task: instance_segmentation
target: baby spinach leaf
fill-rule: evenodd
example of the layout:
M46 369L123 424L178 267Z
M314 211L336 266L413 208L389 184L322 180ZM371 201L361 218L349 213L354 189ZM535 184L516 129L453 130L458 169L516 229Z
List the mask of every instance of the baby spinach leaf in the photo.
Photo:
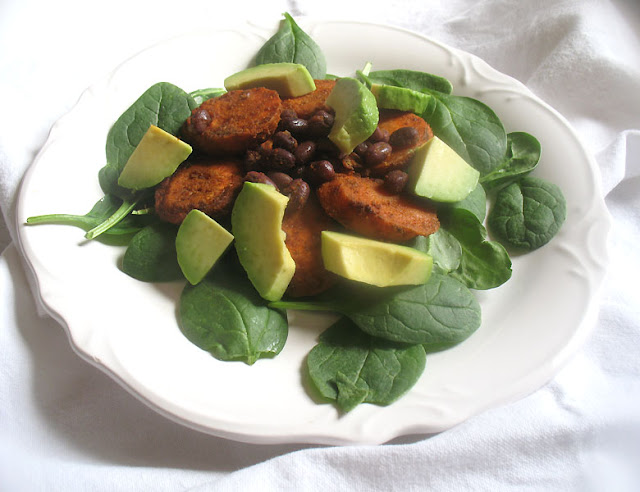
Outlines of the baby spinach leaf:
M397 86L423 92L427 89L438 91L445 94L450 94L452 91L452 85L449 80L439 76L425 72L416 71L404 69L397 69L395 70L379 70L368 73L368 77L371 82L376 83Z
M201 104L206 100L214 98L224 94L227 91L223 88L207 88L205 89L201 89L194 91L190 92L189 94L199 106Z
M289 301L283 300L271 303L270 306L285 309L318 310L338 312L350 318L360 329L373 336L401 343L422 343L427 351L443 350L459 343L468 337L480 326L481 318L480 305L474 296L464 284L451 276L433 273L427 283L422 285L380 288L364 284L345 282L313 300L297 301Z
M421 116L430 124L434 133L452 148L471 165L479 171L481 175L486 175L502 164L506 151L506 134L503 124L493 110L483 103L473 98L450 95L431 90L424 90L433 96L430 104Z
M83 215L63 214L50 214L31 217L27 219L27 224L64 224L79 227L87 231L97 226L110 217L120 207L122 200L112 195L106 195L98 201L87 214ZM134 234L143 228L148 220L142 217L129 216L105 232L109 235L116 236Z
M487 234L483 225L473 213L464 209L452 209L447 214L443 214L443 227L453 236L457 239L462 249L459 267L450 274L472 289L484 290L494 288L506 282L512 275L511 260L505 248L499 242L487 240Z
M487 202L487 198L486 193L482 185L478 184L474 190L464 199L458 202L445 206L451 209L465 209L475 215L480 222L483 222L486 216Z
M323 52L313 39L300 28L289 14L285 13L283 22L276 34L269 39L256 54L256 65L284 62L297 63L305 66L314 79L324 79L326 75L326 61Z
M538 248L549 242L558 232L566 217L566 201L562 192L558 186L543 179L531 176L526 176L499 191L488 217L488 226L496 238L508 246L516 249L530 251Z
M426 284L408 288L394 289L370 296L370 302L350 306L342 312L357 324L359 328L373 336L403 343L421 343L428 352L442 350L458 344L468 337L480 326L481 318L480 306L473 294L459 281L451 277L438 274L433 274Z
M341 318L321 335L319 343L310 352L307 359L307 368L310 379L320 394L330 400L334 400L340 409L347 412L363 402L384 405L392 403L407 392L416 382L424 371L426 360L425 349L420 345L411 345L399 344L367 335L357 328L353 322L346 318Z
M195 286L187 284L181 296L179 310L179 320L182 331L189 340L200 348L209 352L218 359L228 361L242 361L250 365L260 358L273 357L281 351L285 344L288 333L287 316L281 311L267 307L263 299L259 296L245 275L211 275Z
M517 179L524 176L532 171L537 166L541 152L541 147L539 142L534 136L524 132L514 132L507 135L507 150L505 159L501 165L480 179L480 183L488 190L492 190L498 187L506 186Z
M147 282L163 282L176 280L184 278L181 270L177 261L175 242L177 227L171 224L159 222L144 228L133 237L125 252L122 262L122 271L135 279Z
M120 174L131 154L151 124L157 126L171 134L178 136L180 128L197 104L194 98L175 85L165 82L161 82L150 87L119 117L108 133L106 145L106 153L107 165L100 170L99 175L100 184L105 194L113 194L122 198L130 200L132 196L131 191L121 187L116 183Z
M459 267L462 254L462 249L459 241L441 226L436 232L427 236L418 236L404 245L415 248L428 254L432 257L435 271L445 274L455 270Z

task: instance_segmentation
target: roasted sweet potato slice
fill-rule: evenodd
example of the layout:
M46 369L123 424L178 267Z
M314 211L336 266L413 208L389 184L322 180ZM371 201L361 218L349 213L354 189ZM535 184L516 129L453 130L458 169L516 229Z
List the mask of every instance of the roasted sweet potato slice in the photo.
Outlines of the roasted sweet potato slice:
M413 113L393 110L380 110L379 128L386 130L391 134L397 130L404 127L414 127L418 132L418 141L413 145L405 147L393 148L392 153L381 163L370 168L369 171L372 176L382 176L393 170L403 168L410 160L416 148L425 143L434 135L431 128L425 120Z
M348 229L371 238L387 241L405 241L419 235L426 236L437 231L440 224L435 210L424 203L417 203L402 195L393 195L386 191L382 180L362 177L355 175L342 174L318 187L317 194L320 202L327 214Z
M305 119L311 117L317 110L333 111L324 103L335 85L335 80L315 80L316 90L310 93L294 98L283 99L282 104L282 109L293 109L299 117Z
M243 184L244 171L240 161L232 159L221 159L219 160L200 160L188 161L184 164L171 176L167 178L157 187L155 194L155 209L159 219L176 224L180 224L186 215L193 209L198 209L215 219L224 218L230 213L233 203Z
M296 265L296 270L287 290L287 294L293 297L298 297L314 295L324 291L334 284L335 276L324 268L321 252L321 231L326 230L334 230L337 225L323 210L314 195L311 195L302 209L291 213L286 213L283 221L282 228L286 234L285 243Z
M282 105L281 100L277 92L263 88L244 90L235 90L218 97L206 101L193 111L182 127L182 137L196 149L211 155L234 154L241 154L249 148L260 143L270 136L276 129L279 122Z

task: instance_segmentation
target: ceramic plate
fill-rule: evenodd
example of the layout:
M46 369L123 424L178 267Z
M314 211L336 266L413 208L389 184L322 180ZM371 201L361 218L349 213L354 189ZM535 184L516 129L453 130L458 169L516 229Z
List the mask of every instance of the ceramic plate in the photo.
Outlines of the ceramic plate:
M117 268L124 249L84 239L81 229L57 225L23 226L27 216L59 212L85 214L102 195L96 175L105 162L105 136L115 120L146 88L159 81L169 81L187 90L222 86L224 77L247 66L261 45L275 32L276 24L267 29L253 25L168 40L133 57L83 94L75 108L54 126L49 138L26 175L19 195L18 216L20 247L32 270L37 296L47 311L65 327L77 354L106 372L158 412L193 428L226 438L255 443L303 442L328 444L381 443L402 435L440 432L485 410L525 396L548 382L595 324L596 295L604 272L605 246L609 223L593 162L564 118L518 82L494 70L478 58L414 33L384 26L349 22L300 21L300 25L317 41L326 55L329 74L351 75L369 60L375 69L405 68L431 72L449 78L456 94L478 98L495 110L509 131L528 131L540 140L543 152L536 174L561 186L569 203L566 223L551 243L533 253L513 258L513 278L498 289L477 293L483 312L482 326L467 341L447 351L428 356L426 370L414 388L400 400L387 407L364 404L343 416L332 405L312 402L302 383L304 359L332 317L290 312L290 333L285 349L273 360L260 360L252 366L216 360L183 337L176 320L176 303L184 283L146 284L128 277ZM192 46L208 46L206 61L202 52Z

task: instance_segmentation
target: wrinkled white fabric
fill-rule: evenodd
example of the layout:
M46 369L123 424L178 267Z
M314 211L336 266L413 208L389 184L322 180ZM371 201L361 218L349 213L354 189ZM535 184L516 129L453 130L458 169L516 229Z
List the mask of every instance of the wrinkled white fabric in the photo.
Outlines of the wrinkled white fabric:
M7 0L0 4L0 229L0 451L0 490L17 491L46 490L86 491L209 490L517 490L640 491L640 299L636 282L640 269L640 115L640 4L635 0L483 0L352 2L331 0L216 3L202 1L106 2ZM250 445L217 438L182 427L153 412L101 372L75 355L62 328L51 318L39 315L14 243L15 198L22 175L45 140L52 124L72 108L83 89L146 46L176 34L232 24L241 19L278 19L283 11L299 15L385 23L416 31L480 56L495 68L520 80L568 119L598 163L606 203L613 218L609 269L603 287L597 326L584 345L550 383L520 401L488 411L436 436L408 436L382 446L321 447L306 445Z

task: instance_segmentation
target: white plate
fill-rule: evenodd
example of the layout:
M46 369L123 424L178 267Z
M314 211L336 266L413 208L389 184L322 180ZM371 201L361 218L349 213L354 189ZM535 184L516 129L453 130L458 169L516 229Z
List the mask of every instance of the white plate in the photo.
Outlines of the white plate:
M124 250L96 242L84 242L81 229L59 225L23 226L27 216L59 212L84 214L101 196L96 174L103 165L106 134L114 121L150 84L169 81L187 90L222 86L224 77L247 66L263 42L276 31L250 26L172 39L154 46L129 60L83 94L76 107L53 127L49 139L26 174L19 196L17 220L22 251L33 271L38 296L47 311L67 329L72 345L79 355L109 374L158 412L195 429L235 440L259 443L303 442L328 444L381 443L401 435L442 431L489 408L526 396L550 380L595 324L596 295L604 273L609 219L600 191L595 165L566 121L521 84L491 68L480 59L417 34L394 28L361 23L301 21L301 25L318 43L326 55L329 74L351 75L369 60L375 69L407 68L431 72L450 79L455 94L479 98L495 110L509 131L526 131L536 136L542 144L542 158L535 174L555 182L563 189L569 206L565 226L551 243L533 253L513 258L513 278L499 289L478 293L483 312L482 326L470 339L450 350L428 356L426 370L414 388L398 402L386 407L364 404L342 417L333 405L313 403L302 385L303 360L330 319L312 314L291 313L290 334L284 351L273 360L260 360L254 365L218 361L189 342L181 333L176 322L176 305L183 283L147 284L129 278L116 267Z

